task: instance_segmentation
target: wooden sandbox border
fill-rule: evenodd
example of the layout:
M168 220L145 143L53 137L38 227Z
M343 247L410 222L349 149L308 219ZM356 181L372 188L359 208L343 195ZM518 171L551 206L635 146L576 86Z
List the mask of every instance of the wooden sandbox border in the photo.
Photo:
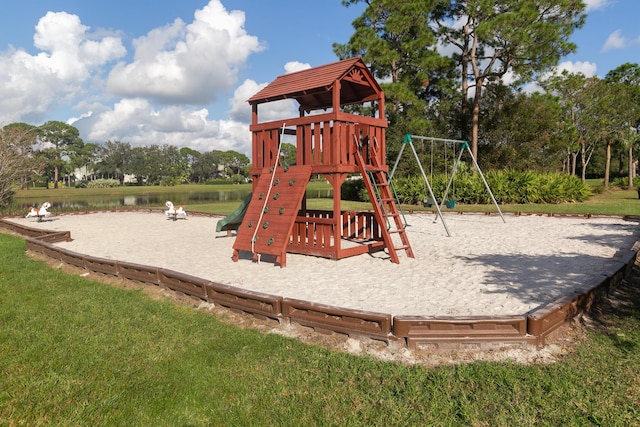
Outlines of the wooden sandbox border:
M356 338L365 338L383 341L390 345L404 347L414 350L487 349L509 346L544 346L552 333L578 316L589 311L595 302L609 294L630 272L639 256L640 240L623 252L600 277L594 278L577 289L523 315L507 316L393 316L389 314L349 309L247 290L196 277L188 274L167 269L81 254L59 247L54 243L71 240L70 231L55 232L25 226L0 218L0 227L25 237L26 246L28 250L88 271L154 285L233 310L265 319L272 319L282 324L292 323L311 328L320 333L337 333ZM640 216L621 216L625 220L640 222ZM576 217L581 215L547 215ZM202 216L215 216L209 214L193 213Z

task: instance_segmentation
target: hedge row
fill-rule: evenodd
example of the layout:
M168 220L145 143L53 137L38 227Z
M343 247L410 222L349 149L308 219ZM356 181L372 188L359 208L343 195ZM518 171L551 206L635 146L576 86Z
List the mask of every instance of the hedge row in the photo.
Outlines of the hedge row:
M591 194L590 188L578 177L557 173L539 173L528 171L488 171L484 176L496 200L500 204L559 203L586 200ZM468 204L492 204L491 197L479 173L465 172L456 174L448 192L447 199ZM393 186L400 202L406 204L418 204L426 202L430 197L424 178L420 175L410 177L393 179ZM342 197L348 200L368 201L368 196L362 180L356 179L345 182L342 188ZM451 176L440 174L428 178L434 194L437 200L441 200Z

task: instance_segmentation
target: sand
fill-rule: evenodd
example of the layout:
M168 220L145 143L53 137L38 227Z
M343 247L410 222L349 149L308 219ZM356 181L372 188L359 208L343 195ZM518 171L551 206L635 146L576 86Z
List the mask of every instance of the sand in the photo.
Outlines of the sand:
M347 308L399 315L456 316L491 315L521 315L548 303L600 275L640 238L640 226L636 222L610 217L562 217L505 215L505 223L498 215L450 214L444 216L451 236L447 236L443 223L430 214L407 214L407 233L415 254L415 259L408 258L402 251L399 264L392 263L386 253L366 254L337 261L288 253L285 269L266 261L254 262L250 253L243 253L239 262L232 262L234 236L228 238L225 232L215 232L218 217L188 215L186 219L170 220L161 212L105 212L77 215L51 216L41 223L32 218L15 218L11 220L24 225L52 230L70 230L73 241L56 244L73 251L95 256L166 268L249 290Z

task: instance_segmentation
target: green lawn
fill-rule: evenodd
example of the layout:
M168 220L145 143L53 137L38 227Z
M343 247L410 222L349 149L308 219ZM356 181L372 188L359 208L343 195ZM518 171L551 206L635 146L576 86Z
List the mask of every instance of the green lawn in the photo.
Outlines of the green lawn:
M601 303L586 334L556 364L523 366L514 363L480 362L432 368L380 361L368 356L359 357L306 344L281 336L235 327L206 312L170 302L152 299L140 290L127 290L68 274L26 256L23 239L0 233L0 426L85 426L93 425L140 426L309 426L424 426L637 426L640 418L640 267L636 266L619 291L617 304ZM640 203L635 192L614 191L597 195L574 212L571 204L534 206L536 212L640 214ZM238 207L233 205L202 204L196 210L224 213ZM317 199L308 202L323 209L328 200ZM503 211L525 211L523 206L508 206Z
M554 364L525 366L509 363L476 363L430 368L379 361L367 356L359 357L304 344L292 339L248 329L240 329L217 320L214 315L166 301L152 300L140 290L126 290L67 274L25 256L24 240L0 233L0 425L57 426L121 425L126 426L272 426L332 425L367 426L437 425L442 426L572 426L637 426L640 413L640 277L638 267L623 288L625 302L614 308L604 306L596 318L603 325L592 330L564 359Z

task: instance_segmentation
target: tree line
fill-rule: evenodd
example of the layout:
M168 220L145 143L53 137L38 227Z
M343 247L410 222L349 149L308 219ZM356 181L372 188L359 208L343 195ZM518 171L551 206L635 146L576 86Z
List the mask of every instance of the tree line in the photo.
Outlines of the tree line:
M608 187L610 175L626 174L630 186L637 167L633 154L638 148L638 133L640 122L640 66L626 62L602 78L555 71L559 60L577 48L569 39L574 30L582 27L586 19L584 2L580 0L506 0L497 2L481 0L408 0L401 2L390 0L342 0L344 6L366 3L365 11L353 22L354 32L346 44L334 44L334 52L341 58L360 55L381 83L386 97L388 128L387 135L389 159L396 157L406 133L468 141L474 155L484 169L507 169L549 171L563 171L568 174L577 174L583 179L594 176L603 177ZM400 172L409 175L417 173L415 165L406 164ZM525 91L526 84L537 83L537 91Z
M107 141L103 144L85 143L74 126L58 121L49 121L40 126L23 123L13 123L0 128L0 207L9 204L15 186L26 188L37 183L56 188L61 183L71 186L82 186L86 181L103 178L116 179L123 185L126 179L129 183L140 185L172 185L190 182L205 182L209 180L222 179L231 182L244 182L248 179L250 160L246 155L231 150L227 151L215 150L203 153L186 147L180 148L169 145L153 145L137 147L118 141Z

